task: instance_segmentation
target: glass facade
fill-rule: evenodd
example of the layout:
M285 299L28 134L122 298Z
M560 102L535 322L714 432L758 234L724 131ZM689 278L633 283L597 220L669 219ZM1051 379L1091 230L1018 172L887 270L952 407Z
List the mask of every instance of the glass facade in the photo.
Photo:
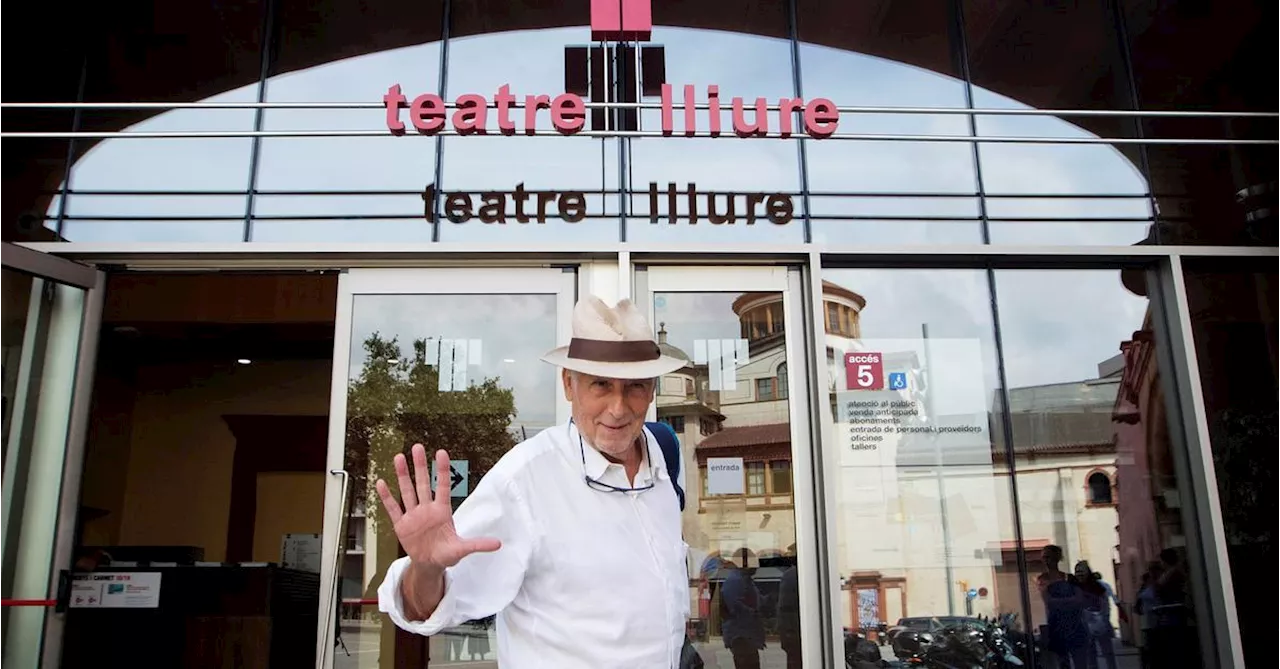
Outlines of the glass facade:
M208 250L235 244L267 266L330 270L397 262L509 267L492 249L578 272L574 289L627 297L650 266L717 263L720 249L803 275L804 288L655 290L645 296L658 342L691 362L658 382L655 413L680 436L685 452L692 637L705 660L730 667L726 584L756 592L764 666L801 666L813 666L859 652L888 660L918 660L939 637L1005 617L1016 652L1045 666L1221 666L1268 661L1274 554L1277 356L1275 8L1249 3L993 3L980 1L652 0L652 36L632 43L593 40L588 4L510 0L372 0L358 4L265 0L235 5L198 1L182 13L151 2L145 29L106 23L112 39L80 45L83 67L57 66L56 100L86 104L77 111L6 108L4 239L99 262L96 248L227 270ZM507 448L563 417L550 369L534 359L565 330L563 295L512 284L486 293L371 289L320 322L351 334L330 408L345 407L345 442L327 455L353 478L335 526L333 634L355 654L329 650L325 667L494 662L491 620L472 621L428 643L397 630L375 607L376 587L399 548L367 488L415 433L455 442L472 487ZM455 103L483 96L487 135L417 134L409 105L424 93ZM564 91L588 102L582 133L561 137L548 107ZM804 105L823 98L841 108L834 137L806 137ZM390 133L383 101L399 86L404 136ZM36 295L6 267L6 308ZM662 84L670 84L674 136L663 136ZM43 515L36 556L50 555L54 523ZM686 94L695 96L696 137L683 137ZM368 254L312 263L317 254L347 245ZM463 443L478 414L494 424L482 441ZM14 597L42 598L40 570ZM105 135L21 138L24 129ZM456 393L490 392L479 411ZM35 612L5 616L38 627ZM766 136L733 136L750 125Z
M1080 245L1183 244L1274 244L1275 158L1269 147L1230 142L1273 139L1264 119L1245 117L1124 116L1140 110L1270 113L1276 93L1232 80L1205 84L1239 91L1198 94L1168 86L1168 63L1157 30L1186 21L1175 12L1150 16L1111 1L1069 10L1052 5L999 13L984 3L906 1L879 10L866 3L733 1L702 17L688 3L652 1L654 32L649 40L606 48L590 41L589 16L527 3L419 3L406 13L394 0L366 3L365 13L317 15L281 0L262 4L262 25L237 37L233 70L184 99L214 103L267 102L267 106L133 111L89 109L74 121L78 129L177 133L166 138L79 140L71 152L78 157L62 186L26 203L54 238L68 241L473 242L559 242ZM474 94L491 101L505 85L519 118L526 97L580 88L588 104L637 100L651 106L638 112L592 109L585 129L626 135L556 137L548 112L537 116L538 136L496 134L497 108L489 107L489 136L391 136L379 106L393 84L410 100L425 92L449 102ZM825 98L844 108L836 138L778 139L779 111L765 114L769 138L733 138L732 100L741 97L743 127L752 123L755 102ZM132 77L176 78L153 42L140 38L121 47L140 56L128 66L95 60L83 72L85 103L130 101ZM582 192L586 216L565 218L556 206L536 223L516 221L515 196L506 197L505 221L481 221L483 193L510 193L516 189ZM678 118L686 84L704 106L716 86L724 137L714 138L704 109L697 137L661 137L660 84L671 84ZM767 201L746 201L751 193L788 195L789 223L764 223ZM1213 55L1236 63L1261 37L1240 30ZM377 37L325 33L323 22L381 25L398 15ZM472 219L446 223L449 193L468 193L474 201ZM184 131L253 134L261 136L181 137ZM1090 55L1078 68L1060 54L1077 51Z
M836 475L838 559L845 627L869 629L885 621L907 627L934 617L1019 614L1021 631L1040 641L1048 656L1062 661L1075 653L1152 652L1133 606L1165 549L1183 570L1189 532L1179 511L1190 499L1190 482L1176 474L1168 432L1133 429L1139 410L1168 418L1161 394L1149 387L1159 365L1135 351L1150 341L1151 313L1146 300L1123 289L1117 270L828 270L823 275L833 286L857 290L864 304L858 311L861 337L826 334L833 429L827 465ZM1051 584L1077 569L1095 575L1113 589L1114 597L1096 606L1109 632L1073 638ZM910 651L911 633L891 627L887 633L899 658ZM1161 631L1182 640L1196 636L1186 621L1179 618L1178 629ZM1171 658L1163 654L1153 666L1179 666ZM1191 607L1191 596L1183 591L1177 605ZM1049 303L1041 299L1046 293L1063 296Z

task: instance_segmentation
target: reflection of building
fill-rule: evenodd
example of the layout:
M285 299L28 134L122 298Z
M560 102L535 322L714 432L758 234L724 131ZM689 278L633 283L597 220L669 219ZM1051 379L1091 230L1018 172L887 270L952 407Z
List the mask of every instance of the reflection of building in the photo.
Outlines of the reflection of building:
M695 454L698 446L704 439L718 431L725 417L719 412L720 392L710 388L709 368L706 362L697 363L684 351L668 342L666 324L660 322L658 336L659 345L663 353L690 361L684 367L662 377L657 388L655 402L658 420L667 423L677 434L683 447L681 452L684 460L680 469L684 472L695 472L697 459ZM702 497L702 487L693 483L698 479L689 474L686 495L686 508L699 508ZM686 526L686 537L692 528Z
M671 425L681 437L688 480L684 535L692 549L691 566L695 575L746 545L760 561L755 580L766 593L774 591L785 566L777 559L794 555L796 539L793 490L791 431L783 297L778 293L749 293L739 296L731 306L740 324L740 339L698 341L692 356L667 342L666 323L659 323L659 343L666 353L691 361L683 368L662 378L657 393L656 404L658 419ZM861 296L828 282L826 286L824 319L828 336L854 339L859 333L858 315L865 302ZM743 469L742 494L708 494L708 458L741 458ZM718 628L712 611L712 630Z
M1007 400L997 391L992 404L983 403L984 356L977 340L937 339L862 339L855 322L847 337L827 331L839 467L838 549L843 625L853 628L910 616L1022 613L1023 606L1009 456L1006 452L1002 414ZM1013 388L1008 394L1022 538L1031 578L1044 568L1038 552L1053 543L1064 548L1068 572L1081 559L1114 584L1117 543L1116 447L1112 437L1111 415L1121 381L1118 357L1100 365L1097 378L1075 382ZM843 352L878 352L886 376L892 371L906 374L903 387L849 391ZM876 424L853 417L851 402L875 406L905 405L907 415L893 418L892 429L868 442L855 431ZM1030 587L1032 619L1044 621L1043 606L1035 589Z
M1116 592L1123 601L1134 602L1148 563L1157 560L1161 549L1185 545L1178 505L1179 495L1172 461L1164 399L1156 359L1154 338L1151 328L1151 315L1148 310L1142 330L1135 332L1130 340L1122 343L1123 370L1112 416L1117 451L1116 500L1121 513L1118 520L1118 551L1115 568ZM1128 638L1139 638L1140 617L1133 615L1129 625L1122 630Z
M1114 584L1118 517L1115 493L1116 450L1109 417L1120 385L1119 368L1114 358L1099 365L1099 379L1011 389L1009 395L1023 545L1031 579L1044 569L1039 550L1052 543L1062 547L1066 558L1059 568L1070 572L1077 561L1084 560L1108 582ZM994 580L994 608L998 611L1020 611L1016 542L1013 535L1013 519L1006 514L1013 508L1007 479L997 485L997 506L1005 516L1001 523L1006 535L992 551ZM993 457L997 476L1008 477L1003 430L994 429ZM1044 611L1038 590L1029 588L1033 620L1044 621ZM999 421L1003 403L997 394L991 420Z
M919 615L1020 613L1022 609L1011 487L1000 416L1004 403L998 394L989 416L940 414L931 419L935 426L990 422L986 433L937 437L910 435L888 440L870 465L846 467L845 489L841 494L841 580L848 597L844 607L844 625ZM1104 370L1101 379L1011 389L1009 393L1023 539L1032 579L1042 568L1038 551L1049 543L1062 546L1069 560L1060 567L1068 571L1082 558L1112 583L1117 521L1114 491L1115 447L1111 440L1110 412L1120 380ZM1043 621L1043 606L1035 589L1031 587L1032 619ZM879 606L869 612L867 602L874 597Z

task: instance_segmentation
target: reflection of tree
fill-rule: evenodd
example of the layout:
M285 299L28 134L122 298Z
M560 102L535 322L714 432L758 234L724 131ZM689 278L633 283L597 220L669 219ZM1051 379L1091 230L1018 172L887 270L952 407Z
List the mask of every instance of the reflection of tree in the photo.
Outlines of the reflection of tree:
M453 459L468 459L470 489L516 442L509 428L516 413L512 389L500 387L498 378L486 379L463 390L443 391L439 390L439 369L435 360L427 361L427 340L414 340L412 359L403 359L396 337L386 341L374 332L363 344L366 354L363 370L349 383L347 406L346 460L354 494L364 494L370 509L378 508L379 503L373 484L380 476L396 487L393 460L395 453L406 453L414 442L427 446L429 460L436 449L445 448Z
M515 413L513 390L499 386L499 379L486 379L459 390L440 390L440 362L425 338L413 341L411 358L403 358L397 338L384 339L376 332L364 340L365 360L359 375L348 383L345 461L350 480L350 501L363 500L368 511L366 548L373 551L364 558L377 560L365 568L364 598L373 598L390 562L402 553L392 527L385 519L373 482L383 477L394 491L398 490L393 460L396 453L407 453L414 442L427 446L429 462L436 448L447 449L451 460L467 459L469 490L517 442L510 429ZM396 654L395 626L383 625L379 636L382 657L392 657Z

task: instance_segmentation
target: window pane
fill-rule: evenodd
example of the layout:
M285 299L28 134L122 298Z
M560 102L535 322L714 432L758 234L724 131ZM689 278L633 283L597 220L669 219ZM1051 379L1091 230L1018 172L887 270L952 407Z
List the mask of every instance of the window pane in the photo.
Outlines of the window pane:
M1195 601L1205 582L1198 566L1193 496L1185 477L1185 456L1169 428L1180 405L1166 396L1160 352L1155 345L1159 317L1147 299L1143 273L1108 270L1000 270L996 276L1009 389L996 397L997 406L1008 410L1013 430L1011 446L1000 436L998 447L1016 460L1023 542L1021 548L1029 570L1032 626L1053 642L1059 655L1111 651L1121 655L1134 652L1142 640L1144 620L1156 626L1148 632L1151 666L1200 666L1197 621L1207 621L1208 612L1196 610ZM1093 473L1117 482L1113 504L1090 505ZM1097 612L1099 625L1080 634L1073 625L1079 613L1071 597L1084 593L1087 611ZM1106 597L1104 583L1111 587L1120 602L1161 608L1154 618L1146 618ZM1073 573L1083 582L1078 586L1063 579Z
M765 463L761 462L751 462L746 464L747 490L747 495L763 495L765 492Z
M681 443L696 467L714 478L688 498L684 514L684 534L691 555L691 622L696 648L708 666L730 667L734 660L729 649L747 625L773 630L756 660L761 666L778 666L797 661L801 624L795 578L797 574L796 517L794 506L788 499L768 499L767 462L791 460L790 413L786 402L761 402L756 395L757 380L771 379L774 369L787 358L786 336L752 341L737 338L743 314L749 305L783 300L780 293L665 292L651 296L655 323L666 333L665 346L670 354L682 356L691 362L676 373L694 378L700 392L696 400L675 399L687 412L699 414L700 433L685 432ZM728 617L720 607L726 596L750 605L738 595L753 586L760 592L754 612L736 606ZM658 413L676 408L665 398L659 398ZM786 643L771 634L787 634ZM753 656L749 648L738 655Z
M1277 431L1277 272L1275 259L1248 260L1235 258L1221 261L1187 260L1184 265L1192 332L1201 380L1235 599L1246 663L1249 667L1264 663L1276 652L1273 645L1265 641L1274 602L1269 590L1276 585L1275 559L1276 547L1274 519L1276 515ZM1122 494L1128 481L1120 480Z
M759 96L772 106L795 95L789 41L775 37L788 34L787 4L728 0L716 3L717 12L738 17L759 29L753 33L703 30L663 25L664 4L672 5L666 12L678 11L677 3L655 3L652 44L664 49L666 80L672 84L674 105L683 105L685 85L693 85L696 103L708 103L708 85L718 86L722 138L687 138L679 135L685 126L683 109L674 109L672 122L678 133L671 137L644 137L628 141L629 167L624 179L633 192L628 205L627 241L723 243L744 242L803 242L804 230L797 143L795 139L743 139L733 136L733 99L743 98L742 121L755 124L754 109ZM661 111L654 109L640 113L641 130L662 129ZM696 122L700 136L710 130L709 110L698 110ZM770 196L775 196L788 215L768 219ZM781 129L776 111L766 115L771 133Z
M66 159L73 142L69 140L14 140L5 146L4 157L6 165L41 166L45 169L13 170L3 181L3 239L14 243L60 241L56 236L57 220L61 197L57 192L64 184ZM28 99L76 101L81 77L81 58L66 49L60 51L64 58L40 58L39 80L40 93L20 92L22 87L13 86L5 90L5 103ZM10 108L4 111L3 126L5 132L65 132L73 130L74 110ZM48 36L42 31L10 31L6 36L11 53L37 53L46 49ZM83 146L84 140L78 140L74 146ZM36 72L35 68L27 68L27 72Z
M466 490L474 491L485 475L514 445L556 423L555 395L559 376L553 367L539 362L537 352L555 346L558 299L552 294L358 294L352 298L344 466L351 475L351 496L376 509L380 506L375 481L393 476L393 458L419 441L446 450L455 461L467 461ZM374 517L351 521L371 526L365 554L342 556L360 566L346 586L364 594L376 590L389 566L402 552L393 527L381 508ZM342 630L346 643L361 648L379 648L380 640L395 635L393 623L373 607L363 607L367 623ZM471 642L490 630L475 619L436 634L437 648ZM386 645L380 667L405 666L408 653L403 646ZM491 666L498 648L492 646L468 659L454 658L462 666ZM452 495L451 500L455 511L466 495Z
M498 134L498 109L489 113L490 136L448 137L444 139L441 189L449 193L467 193L473 199L475 218L465 222L442 222L441 241L483 241L493 243L513 243L533 241L616 241L620 238L617 139L598 139L585 136L566 137L555 134L549 110L539 112L536 125L538 137ZM565 89L566 47L588 42L591 28L583 24L575 27L481 35L450 40L447 85L450 99L465 94L477 94L491 100L505 84L513 98L523 105L528 95L547 95L553 98ZM453 34L483 32L483 15L453 14ZM492 213L502 212L501 222L485 222L479 218L484 192L503 193L488 200L493 206ZM524 108L511 111L512 121L522 128ZM496 55L503 53L520 53L518 60ZM447 203L442 199L439 206L443 214ZM503 65L495 67L495 58L501 58ZM586 210L578 211L583 200Z
M77 158L68 186L75 193L68 197L62 238L76 242L112 241L235 242L243 240L252 138L120 138L76 142ZM260 4L228 9L220 3L195 1L168 8L151 3L113 9L106 25L95 26L101 39L86 58L84 101L93 103L155 101L255 102L261 64ZM246 131L254 129L254 109L101 110L96 108L82 112L80 131L175 132ZM209 192L239 194L233 197L210 197ZM199 59L185 57L191 52L199 52Z
M981 0L962 0L975 107L986 109L1133 109L1133 104L1112 11L1108 3L1088 3L1068 6L1036 4L1007 9ZM1152 214L1146 180L1139 170L1139 151L1134 145L999 143L980 143L980 163L992 244L1133 244L1147 238ZM1111 116L1069 117L990 115L976 117L978 135L986 137L1003 136L1059 138L1135 137L1135 129L1130 119ZM1069 64L1063 53L1090 53L1087 62Z
M771 474L772 493L777 494L790 494L792 490L792 476L791 472L790 461L784 460L774 460L769 463Z
M757 400L760 401L770 400L774 399L773 384L773 378L762 378L756 380L757 396Z
M318 130L378 131L380 136L338 137L271 137L262 140L252 234L253 241L393 241L420 242L433 240L433 224L425 218L422 194L435 179L436 139L417 135L412 128L402 136L392 136L387 128L385 112L375 109L269 109L263 114L264 129L285 131ZM398 48L350 57L308 67L316 39L326 39L305 32L314 19L290 2L282 11L282 37L266 89L269 102L381 102L391 86L398 84L409 102L421 93L437 92L441 45L442 0L429 0L405 15ZM368 12L399 11L379 0L363 5ZM326 20L338 23L351 8L334 8ZM341 32L333 32L332 39L340 39Z
M1151 226L1152 212L1146 181L1132 161L1134 156L1107 144L1079 144L982 143L979 147L992 244L1087 244L1130 245L1145 239ZM1077 125L1055 117L982 115L977 117L978 135L989 137L1089 138L1096 135ZM975 106L993 109L1029 108L1014 100L985 91L975 91Z
M3 399L6 470L2 595L4 599L52 599L58 594L50 585L58 539L61 483L71 427L82 326L86 313L87 291L18 273L6 267L2 270L4 295L3 348ZM32 606L5 608L3 636L6 665L40 666L39 655L48 609Z
M1124 14L1137 97L1144 109L1264 112L1273 116L1259 118L1141 119L1144 136L1156 138L1226 138L1275 140L1278 83L1275 34L1276 8L1270 3L1205 2L1192 8L1178 3L1124 3L1116 3ZM1161 244L1238 245L1277 245L1277 152L1274 145L1147 145L1152 189L1158 196L1161 225L1157 239Z
M964 142L825 140L806 143L813 235L815 243L981 243L972 146ZM952 44L948 4L926 0L899 0L890 3L850 2L797 2L797 23L803 91L810 97L823 96L843 106L869 106L959 108L966 105L962 75L954 66L957 46ZM903 135L970 135L968 120L964 115L920 114L842 114L840 133Z
M119 138L102 140L78 160L72 172L62 237L71 242L107 241L236 242L243 240L252 139L248 138L178 138L140 139ZM129 132L236 131L253 130L254 111L250 109L178 109L160 113L145 119L122 112L85 112L89 124L118 125ZM250 102L256 100L256 86L249 85L209 98L206 102Z
M1090 504L1110 504L1112 501L1111 486L1111 481L1106 473L1098 472L1089 476L1087 480L1089 499Z
M999 385L986 274L978 270L867 270L823 269L824 302L859 305L861 338L828 332L825 343L836 352L829 362L829 400L835 428L824 442L834 482L836 562L833 566L839 579L838 624L880 638L879 623L928 629L930 619L1021 612L1022 578L1003 548L1015 538L1008 465L993 445L992 397ZM898 634L886 652L905 649L912 637Z

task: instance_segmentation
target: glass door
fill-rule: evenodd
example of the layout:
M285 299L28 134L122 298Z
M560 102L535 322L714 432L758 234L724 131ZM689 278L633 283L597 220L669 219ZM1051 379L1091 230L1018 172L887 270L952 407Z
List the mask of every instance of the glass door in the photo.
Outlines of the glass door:
M671 425L681 440L686 497L682 526L689 553L690 633L707 667L758 666L821 667L820 634L801 634L801 630L818 630L816 507L803 323L802 272L796 267L638 267L634 294L648 309L661 348L690 362L685 367L660 379L654 409L656 419Z
M57 666L63 615L55 610L61 571L70 567L85 431L101 307L103 273L84 265L4 242L2 275L3 317L3 665L15 667Z
M394 481L393 457L416 443L449 451L454 471L451 493L455 509L494 463L515 444L569 417L568 407L559 388L557 369L538 359L544 352L569 341L569 321L576 293L576 271L557 268L353 269L340 279L329 439L329 479L327 487L322 582L318 666L355 669L467 664L497 666L492 620L473 621L430 639L402 632L377 610L377 591L391 562L402 555L391 524L386 518L373 485L380 476Z

